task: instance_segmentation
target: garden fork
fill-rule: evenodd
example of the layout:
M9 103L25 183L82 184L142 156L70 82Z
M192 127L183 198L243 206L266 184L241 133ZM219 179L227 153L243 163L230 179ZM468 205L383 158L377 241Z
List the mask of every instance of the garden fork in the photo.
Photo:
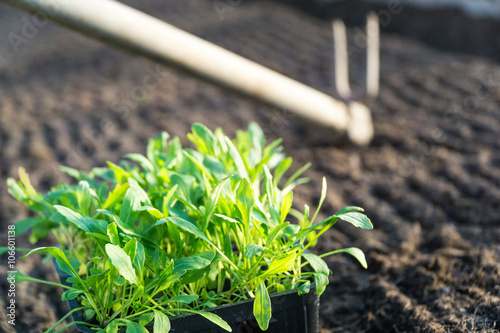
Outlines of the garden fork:
M365 103L374 99L378 95L379 87L380 56L379 51L379 22L378 17L373 11L367 15L366 34L366 69L365 84L362 88L355 92L351 90L349 82L349 74L348 53L346 29L343 21L339 19L334 20L332 24L333 31L334 61L334 91L337 99L346 104L349 111L350 119L348 126L347 132L350 138L356 142L356 138L362 133L371 137L373 134L373 125L371 117L371 113Z

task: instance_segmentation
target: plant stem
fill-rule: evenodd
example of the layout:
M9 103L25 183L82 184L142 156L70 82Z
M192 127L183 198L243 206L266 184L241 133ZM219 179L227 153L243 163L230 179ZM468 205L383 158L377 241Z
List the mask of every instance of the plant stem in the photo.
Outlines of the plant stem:
M43 333L48 333L52 331L54 329L62 322L73 313L77 311L83 310L85 308L83 307L78 307L80 308L76 308L70 311L65 315L57 322L47 330Z

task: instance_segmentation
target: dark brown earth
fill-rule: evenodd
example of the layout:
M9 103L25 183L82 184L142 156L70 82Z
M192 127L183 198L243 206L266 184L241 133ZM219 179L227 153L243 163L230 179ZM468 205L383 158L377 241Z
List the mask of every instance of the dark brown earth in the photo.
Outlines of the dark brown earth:
M106 160L117 161L125 152L144 152L147 139L162 130L181 137L184 144L191 123L198 121L213 129L219 125L230 134L256 120L271 139L283 137L285 149L295 160L295 169L311 160L310 184L297 189L294 203L299 207L306 203L314 207L319 198L321 178L326 175L330 190L322 212L323 218L346 205L364 206L376 229L362 232L344 224L324 235L316 250L320 252L356 245L366 252L370 268L363 270L349 257L337 256L327 260L334 273L329 287L321 299L321 328L325 332L500 332L500 65L493 51L499 48L496 20L473 21L456 12L438 14L404 7L382 34L380 97L369 105L374 114L375 136L369 147L355 147L343 134L307 125L285 110L274 109L247 100L169 69L159 69L149 62L128 56L51 24L38 28L16 54L6 37L9 31L21 35L26 15L0 6L0 230L3 245L8 226L28 213L6 193L5 182L8 176L16 176L18 166L26 167L38 189L45 190L66 178L55 168L60 164L86 169L104 164ZM127 2L186 30L325 92L332 92L329 74L331 41L329 23L282 4L266 1L246 2L225 12L222 21L210 1L132 1ZM59 299L61 289L35 284L18 285L16 332L42 332L62 317L68 309ZM31 276L57 281L53 268L32 257L17 261L17 268ZM352 77L362 77L362 59L358 29L351 29ZM5 321L6 291L6 256L1 257L0 331L15 332ZM156 70L157 86L146 89L143 83L145 76ZM25 236L17 238L18 247L32 247ZM470 37L477 25L477 39ZM338 13L350 13L341 6Z

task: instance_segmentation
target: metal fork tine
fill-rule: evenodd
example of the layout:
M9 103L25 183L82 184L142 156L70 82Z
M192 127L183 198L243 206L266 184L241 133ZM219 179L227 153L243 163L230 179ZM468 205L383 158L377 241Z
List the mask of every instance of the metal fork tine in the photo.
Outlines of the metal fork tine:
M364 87L354 92L351 91L349 80L349 66L347 36L345 25L343 21L339 19L333 21L332 24L334 55L334 87L337 98L346 104L349 114L349 120L347 132L352 141L358 144L366 144L373 136L373 124L370 110L364 103L365 101L376 97L379 90L379 72L380 68L379 37L379 25L378 16L372 12L367 16L366 31L366 68L365 83Z
M339 19L334 20L332 24L334 53L334 72L335 92L342 101L346 104L353 101L363 101L367 98L375 98L378 94L379 89L380 53L379 21L376 13L372 12L367 15L366 32L366 67L365 86L356 92L352 92L349 81L349 63L348 54L347 35L345 25L343 21Z
M345 101L351 98L352 93L350 88L349 79L348 51L347 46L347 37L345 25L342 20L334 20L332 23L334 54L334 68L335 88L336 92L341 99Z
M379 90L380 56L380 33L379 20L377 14L373 12L370 12L367 17L366 33L367 35L367 45L366 86L366 95L370 98L375 98L378 94Z

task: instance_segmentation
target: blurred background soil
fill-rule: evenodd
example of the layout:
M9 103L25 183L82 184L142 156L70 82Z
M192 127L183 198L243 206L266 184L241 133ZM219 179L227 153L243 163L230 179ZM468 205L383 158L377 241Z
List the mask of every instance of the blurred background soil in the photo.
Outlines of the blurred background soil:
M282 137L286 153L293 157L295 170L310 160L310 183L296 189L295 207L307 204L314 208L319 200L322 176L326 177L330 189L321 213L321 219L348 205L364 206L376 229L364 232L342 223L324 235L315 251L325 252L342 247L357 246L366 252L369 266L365 271L347 255L328 258L333 274L330 285L321 298L321 328L325 332L500 332L500 63L499 21L471 18L457 10L424 10L404 6L384 20L381 39L381 90L378 99L370 103L376 135L368 147L358 147L349 142L345 134L306 124L288 111L267 107L197 80L186 75L122 53L49 23L35 29L16 50L6 37L10 31L22 36L25 23L33 17L0 5L0 238L6 242L8 225L29 215L25 208L7 194L5 183L7 177L17 177L17 167L25 166L38 190L46 191L59 182L68 180L56 167L61 164L89 170L130 152L145 153L146 140L164 129L187 145L186 134L193 122L201 122L213 129L220 126L230 136L253 120L260 124L270 140ZM349 25L351 71L354 85L360 82L364 71L363 18L368 10L385 11L388 4L370 5L354 0L315 8L291 1L219 1L227 6L222 13L216 1L128 0L128 4L219 45L329 94L332 90L330 71L332 49L330 18L343 17ZM0 288L0 332L43 332L67 312L57 287L28 283L17 286L17 315L15 329L6 323L6 256L2 256ZM17 261L17 268L31 276L57 281L55 270L35 257ZM17 247L32 247L26 236L17 237ZM144 84L150 74L157 84ZM50 245L53 239L36 245Z

